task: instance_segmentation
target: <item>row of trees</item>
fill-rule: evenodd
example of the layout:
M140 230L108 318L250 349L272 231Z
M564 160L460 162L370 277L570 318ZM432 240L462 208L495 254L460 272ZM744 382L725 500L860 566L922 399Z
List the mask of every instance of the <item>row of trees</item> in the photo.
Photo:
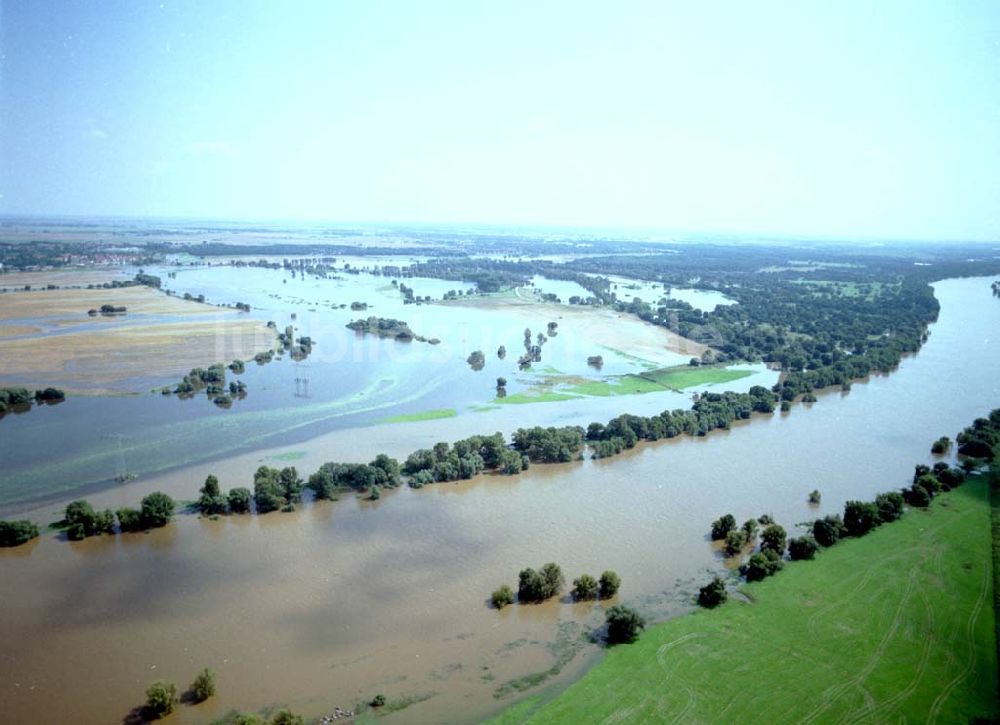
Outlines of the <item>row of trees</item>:
M81 540L88 537L104 534L114 534L116 526L120 532L141 531L165 526L171 519L176 509L176 504L170 496L161 492L153 492L143 498L139 509L123 507L115 511L110 510L96 511L87 500L75 500L66 506L62 523L70 540Z
M550 561L537 570L525 567L519 574L517 600L521 602L540 602L558 595L562 591L565 581L561 568L556 564ZM607 570L597 579L587 573L573 580L572 596L574 600L582 601L598 598L605 599L613 597L619 590L621 583L620 577L613 570ZM509 585L504 584L494 591L490 598L494 607L501 609L515 601L514 593Z
M761 534L760 548L739 571L749 581L759 581L782 569L786 550L791 561L812 560L820 548L831 547L844 538L865 536L879 526L902 518L906 505L925 509L938 494L952 490L966 482L966 473L960 468L951 466L946 462L940 461L931 466L916 464L910 487L878 494L873 501L848 500L841 515L828 515L812 522L811 533L788 540L784 528L768 521ZM960 446L963 440L967 446L965 455L992 462L1000 443L1000 409L995 409L985 418L978 418L958 436ZM732 555L739 552L750 539L749 530L756 530L756 522L750 520L739 529L732 514L725 514L711 523L712 540L726 540L726 553ZM702 606L713 607L726 601L725 583L717 577L699 591L698 601ZM949 439L942 437L937 442Z
M265 514L276 510L293 511L296 503L301 501L303 490L308 487L317 499L332 499L342 491L368 491L376 498L379 487L396 487L401 481L399 461L380 453L370 464L325 463L304 482L294 465L279 469L262 465L254 472L253 489L238 486L223 494L217 476L209 475L200 489L196 507L203 516L215 516L228 513L239 514L252 513Z
M589 424L585 436L594 449L594 456L600 458L612 456L626 449L634 447L639 440L653 441L685 435L704 436L716 429L729 429L732 422L750 418L754 412L773 413L777 399L773 392L762 386L754 386L746 393L725 392L721 393L707 393L700 396L690 410L676 409L648 417L624 414L612 419L606 425L596 422Z
M578 426L521 428L514 433L509 444L502 433L472 436L452 443L443 442L412 452L402 464L383 453L367 464L326 462L311 476L305 486L311 489L317 499L329 499L343 491L368 492L377 499L379 489L396 487L404 480L414 489L432 483L468 479L487 470L515 476L535 462L546 463L568 462L581 457L583 447L588 441L597 456L603 455L601 446L612 445L616 451L634 445L639 440L654 440L682 435L704 435L716 428L727 428L732 420L748 418L754 412L772 411L776 398L772 392L756 385L747 393L704 394L690 410L664 411L657 416L647 417L623 414L605 424L591 423L586 431ZM253 493L244 488L234 488L226 497L219 492L216 479L209 490L200 491L205 504L198 507L206 515L249 512L253 500L258 514L280 509L290 510L300 499L303 485L294 467L279 470L261 467L255 475Z
M518 474L529 466L531 460L528 453L509 447L501 432L488 436L472 436L450 445L446 442L439 442L430 449L419 449L408 456L401 469L402 473L408 476L410 485L417 488L429 483L467 479L485 470L497 470L508 475Z

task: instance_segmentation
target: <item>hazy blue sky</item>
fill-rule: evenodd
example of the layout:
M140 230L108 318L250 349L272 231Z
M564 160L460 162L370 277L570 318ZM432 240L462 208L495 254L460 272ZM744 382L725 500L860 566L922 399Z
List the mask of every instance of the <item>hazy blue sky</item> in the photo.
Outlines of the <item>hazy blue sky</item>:
M887 2L525 2L188 2L0 0L0 213L101 214L536 224L889 238L999 239L1000 235L1000 2Z

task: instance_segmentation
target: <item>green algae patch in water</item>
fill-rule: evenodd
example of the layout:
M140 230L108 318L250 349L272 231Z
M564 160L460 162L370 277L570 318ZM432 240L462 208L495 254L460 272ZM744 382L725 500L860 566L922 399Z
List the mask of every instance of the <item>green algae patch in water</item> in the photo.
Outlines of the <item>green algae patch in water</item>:
M406 414L400 414L386 418L381 422L390 423L396 423L415 422L455 417L457 416L457 411L453 408L447 408L445 409L438 409Z

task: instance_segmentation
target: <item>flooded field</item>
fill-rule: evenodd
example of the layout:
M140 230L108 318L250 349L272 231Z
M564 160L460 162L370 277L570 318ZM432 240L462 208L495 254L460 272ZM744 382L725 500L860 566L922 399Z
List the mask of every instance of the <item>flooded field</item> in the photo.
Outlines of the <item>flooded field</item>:
M301 506L296 513L203 520L187 514L163 530L71 544L50 533L19 549L0 552L0 634L6 646L0 664L0 697L12 722L121 722L151 680L163 677L184 686L206 665L218 671L218 695L204 705L179 707L172 722L205 724L232 707L254 710L280 701L311 717L384 693L390 702L414 702L390 718L398 721L473 722L516 700L522 687L533 693L568 682L600 652L586 637L601 621L600 605L559 601L491 610L485 600L500 583L516 584L517 570L556 560L569 578L615 568L624 580L620 597L656 619L685 610L696 587L725 565L707 537L709 521L728 511L740 520L767 512L788 527L909 481L914 463L929 460L929 442L943 433L952 436L974 416L986 413L998 399L1000 306L990 298L989 279L966 279L935 284L942 311L925 347L893 373L856 384L849 393L827 392L813 405L796 405L790 414L759 417L709 437L645 444L615 459L535 466L519 477L483 476L467 482L388 492L377 503L354 499ZM315 436L150 476L91 497L96 506L132 504L148 489L192 497L207 472L217 473L224 488L244 484L260 462L289 461L307 473L320 461L413 447L503 425L507 408L417 424L380 425ZM580 401L602 406L586 412L601 421L619 412L681 406L682 394L668 393ZM563 404L515 406L518 424L530 409L558 419ZM816 487L823 493L822 506L809 506L806 494ZM51 517L51 506L29 512L33 518Z
M141 288L7 293L0 301L0 318L7 327L0 384L61 384L72 391L134 393L133 397L103 398L70 397L62 404L0 419L4 435L0 447L7 464L0 473L0 512L58 498L73 488L90 492L120 477L142 476L243 451L307 440L332 430L345 430L436 410L453 411L460 421L453 430L512 430L521 425L604 420L625 408L657 411L689 405L689 398L666 391L638 397L659 399L608 407L607 401L581 396L558 404L520 405L516 414L496 415L496 377L506 377L508 397L564 382L613 380L618 376L686 363L706 348L631 316L608 310L537 302L536 289L523 288L492 297L465 297L441 303L448 291L471 289L472 284L420 277L399 279L344 270L357 264L338 258L336 275L324 278L259 267L210 266L150 267L176 297ZM200 394L190 401L151 393L154 388L176 384L189 369L248 357L274 340L266 322L314 340L312 354L298 362L286 355L262 366L248 360L245 373L228 376L246 383L248 396L221 410ZM405 321L416 335L440 340L437 345L383 339L346 329L347 322L375 315ZM517 369L527 328L533 344L543 335L542 360L525 372ZM128 316L91 319L86 311L103 299L128 306ZM777 375L757 366L752 376L726 387L745 389L754 384L772 385ZM417 298L431 297L433 304L405 304L399 285L410 287ZM56 436L62 445L39 460L38 447ZM485 354L483 369L472 369L466 358L477 349ZM30 309L46 300L49 308L42 317ZM218 307L250 304L249 314ZM599 370L586 362L594 354L604 359ZM182 300L185 295L205 297L206 305ZM553 281L538 278L545 291ZM409 258L383 258L400 264ZM405 456L416 445L395 452Z

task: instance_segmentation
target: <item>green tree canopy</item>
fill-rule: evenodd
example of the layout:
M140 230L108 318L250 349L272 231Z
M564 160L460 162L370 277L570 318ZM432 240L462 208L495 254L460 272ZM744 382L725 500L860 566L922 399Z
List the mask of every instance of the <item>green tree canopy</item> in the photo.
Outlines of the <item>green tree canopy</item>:
M141 515L144 525L149 528L156 528L164 526L169 522L175 512L175 501L168 495L159 491L148 494L141 500Z
M608 609L606 613L606 621L608 629L608 640L609 644L626 643L634 641L645 626L645 620L637 611L623 604L618 604Z

